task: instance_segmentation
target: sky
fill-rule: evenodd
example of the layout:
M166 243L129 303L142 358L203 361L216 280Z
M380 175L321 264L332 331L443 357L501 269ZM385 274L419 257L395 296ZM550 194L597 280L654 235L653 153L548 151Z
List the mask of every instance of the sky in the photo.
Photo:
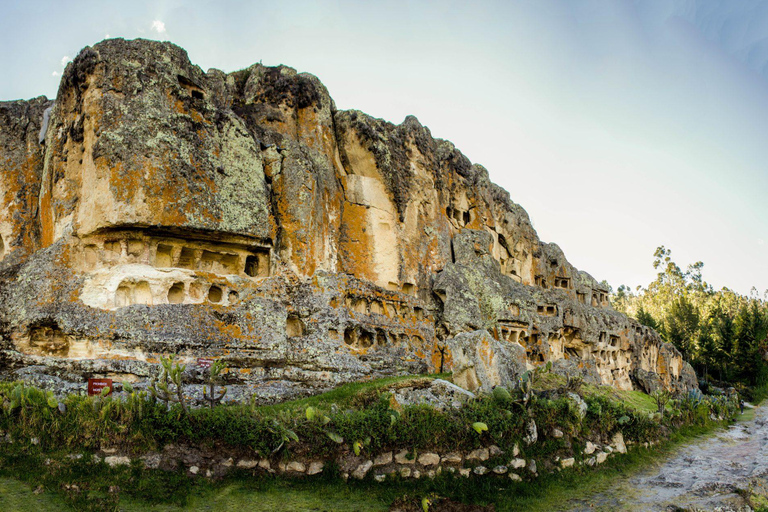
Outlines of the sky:
M231 72L261 61L265 65L284 64L320 77L340 109L357 109L397 124L413 114L437 137L452 141L471 160L488 168L491 179L508 190L513 200L526 208L542 241L557 242L573 265L612 285L646 286L656 277L652 264L654 249L664 244L681 267L703 260L703 278L717 289L726 286L745 295L754 287L763 295L768 283L768 0L666 0L340 1L135 0L131 2L0 0L0 101L55 94L64 65L84 47L108 37L145 38L171 41L187 49L191 61L206 70L212 67Z

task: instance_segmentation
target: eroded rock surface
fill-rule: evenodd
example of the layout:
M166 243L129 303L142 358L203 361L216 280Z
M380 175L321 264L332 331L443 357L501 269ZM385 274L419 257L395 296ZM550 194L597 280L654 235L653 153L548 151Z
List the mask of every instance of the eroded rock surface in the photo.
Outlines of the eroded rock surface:
M525 211L449 142L435 138L412 116L398 126L355 111L339 111L318 78L289 68L258 65L229 74L195 67L182 49L169 43L114 39L83 50L65 70L55 103L42 99L0 103L0 328L4 374L63 389L82 386L86 377L105 376L141 384L155 372L159 356L176 352L188 364L202 358L225 358L231 399L254 393L263 401L322 391L343 382L391 373L455 371L457 340L462 341L461 368L487 366L496 382L476 382L478 388L511 382L522 370L552 361L555 370L618 387L686 389L696 385L692 369L657 333L610 309L607 291L594 278L570 265L557 245L540 242ZM192 363L187 370L189 383L199 381L201 374ZM488 346L471 348L471 339Z

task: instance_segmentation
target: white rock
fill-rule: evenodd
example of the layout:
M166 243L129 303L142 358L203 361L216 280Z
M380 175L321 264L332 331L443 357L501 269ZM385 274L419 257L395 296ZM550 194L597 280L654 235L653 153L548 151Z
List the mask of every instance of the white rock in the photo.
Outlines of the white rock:
M378 482L382 482L386 480L386 475L384 474L374 475L374 480Z
M614 449L616 451L620 453L626 453L627 451L626 446L624 442L623 436L621 432L617 432L612 439L611 445Z
M160 465L162 458L159 453L150 453L140 457L146 469L157 469Z
M406 478L410 477L412 472L411 468L405 467L404 467L400 469L400 476L404 478Z
M430 466L439 464L440 460L440 456L435 453L423 453L418 457L418 461L421 465L426 466Z
M367 460L359 465L352 473L351 476L359 480L363 479L369 471L373 466L373 461Z
M473 469L474 474L479 475L483 475L487 473L488 473L488 468L487 468L483 466L478 466Z
M560 429L555 428L552 432L552 437L557 438L561 438L565 435L564 434Z
M510 479L514 481L522 481L522 479L518 474L514 473L510 473L509 476Z
M234 465L234 462L232 458L230 458L220 464L225 467L230 467Z
M237 468L246 469L252 469L258 466L259 462L255 460L249 460L243 459L239 461L238 461L236 465Z
M466 458L467 461L473 460L477 460L484 461L488 460L489 456L489 450L486 448L482 448L473 451L468 454Z
M563 459L559 462L562 468L566 468L574 466L575 462L575 458L566 458L568 459Z
M104 458L104 462L108 465L112 467L123 465L130 465L131 461L130 457L122 456L109 456Z
M258 464L258 467L265 470L270 470L271 468L271 464L269 460L267 459L261 459Z
M404 450L395 455L395 461L399 464L414 464L415 462L415 457L411 459L410 460L407 456L412 452L410 452L408 450Z
M605 462L606 461L609 454L605 452L600 452L595 455L596 462L597 464L601 464Z
M375 457L373 462L374 466L382 466L391 463L393 459L393 454L391 451L379 455L379 456Z
M518 457L520 453L519 447L518 447L517 443L516 443L513 448L513 451L512 456L514 457Z
M529 461L528 466L530 472L534 474L538 473L537 472L537 468L536 461L532 459L532 460Z
M499 447L495 445L491 445L489 448L489 453L491 457L499 456L504 454L504 451L499 448Z
M191 466L188 471L194 475L198 474L199 470L199 467L197 466Z
M595 452L597 448L591 441L587 441L584 450L584 454L590 455Z
M297 461L290 461L286 466L286 470L292 472L304 473L306 470L306 466L304 463Z
M516 458L512 460L511 460L509 464L512 468L517 469L522 468L526 466L526 460L521 458Z
M412 473L412 478L416 479L420 479L421 476L421 472L418 470L414 470Z
M472 471L468 468L460 468L459 471L460 476L465 477L469 477L471 472Z
M458 464L462 462L462 457L460 453L454 452L452 452L445 455L441 459L443 463L454 464Z
M525 443L529 445L534 443L537 441L538 437L537 425L533 419L530 419L526 426L526 435L524 439Z
M500 465L493 468L493 472L497 474L504 474L508 472L508 470L507 466L501 465Z
M306 474L310 475L313 475L318 474L322 472L324 467L324 463L321 461L314 461L309 464L309 467Z

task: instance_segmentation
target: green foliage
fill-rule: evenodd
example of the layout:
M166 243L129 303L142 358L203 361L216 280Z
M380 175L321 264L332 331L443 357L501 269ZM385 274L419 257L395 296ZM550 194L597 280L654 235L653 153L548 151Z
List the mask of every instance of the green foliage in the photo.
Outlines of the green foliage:
M189 411L183 391L183 373L186 366L175 362L175 354L167 358L160 357L161 367L160 374L151 380L149 390L153 397L157 398L163 401L169 406L172 401L179 404L184 414L188 414ZM211 392L213 395L213 387Z
M618 431L630 442L657 441L679 425L713 425L718 418L730 418L737 412L734 397L711 397L695 394L668 401L666 417L648 415L647 396L584 384L582 390L588 409L583 419L575 400L532 388L525 408L516 407L523 401L524 389L508 390L467 402L462 408L440 411L425 405L399 406L386 389L393 381L380 381L377 393L375 382L344 396L345 404L360 404L341 408L325 397L316 397L310 406L304 400L286 404L281 408L223 404L212 408L191 409L186 415L179 403L157 402L151 394L123 385L121 391L105 397L69 396L62 400L64 411L48 402L52 395L17 383L0 383L0 399L4 412L0 416L0 429L10 434L16 442L0 450L0 470L7 461L10 467L34 466L28 454L54 448L66 453L104 446L118 446L127 451L159 450L167 443L196 446L224 447L271 456L332 457L349 448L339 446L347 442L355 454L407 449L412 458L425 451L470 450L493 443L509 454L517 444L526 459L549 460L556 455L565 455L582 438L609 440ZM123 490L123 496L134 496L150 502L173 502L183 506L190 493L191 480L182 473L164 473L154 481L138 474L139 468L110 469L103 465L73 463L65 468L52 464L47 470L57 475L48 481L53 489L63 489L61 483L76 484L80 491L66 490L68 503L80 510L115 509L117 501L104 484L106 475ZM467 486L439 478L425 481L428 491L476 502L484 500L499 482L488 478ZM546 374L546 370L529 373L523 382L559 382L559 389L565 389L566 379ZM534 420L539 430L539 441L529 446L522 442L528 422ZM547 434L556 428L566 433L562 439ZM14 461L8 461L8 450L17 450ZM41 444L34 446L28 440L38 436Z
M636 295L627 287L622 285L612 299L617 310L633 315L641 324L657 329L665 340L674 344L704 380L735 383L750 395L751 391L744 386L755 388L768 384L768 333L768 302L754 291L748 298L726 288L716 291L702 279L703 262L695 262L684 271L672 259L671 251L663 246L655 251L653 265L659 272L656 279L645 288L638 288Z
M223 387L221 391L217 394L215 388L221 381L221 374L224 369L224 360L218 359L213 363L208 370L207 382L209 387L209 391L204 391L204 398L209 404L211 409L213 408L222 401L227 392L227 388Z

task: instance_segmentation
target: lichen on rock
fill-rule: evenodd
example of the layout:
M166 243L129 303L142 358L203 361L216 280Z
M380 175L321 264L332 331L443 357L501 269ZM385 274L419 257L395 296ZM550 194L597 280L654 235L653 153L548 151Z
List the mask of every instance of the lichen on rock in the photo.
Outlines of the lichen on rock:
M450 142L437 139L412 116L397 125L354 111L339 111L319 79L284 66L269 67L258 64L237 72L201 71L177 45L152 41L110 39L83 50L65 69L55 104L45 98L0 103L0 353L4 377L29 380L62 390L82 388L87 377L109 377L144 387L163 356L175 353L187 367L188 394L197 401L202 374L196 363L199 358L224 358L229 400L253 396L265 403L323 391L345 382L384 375L453 371L456 383L486 392L496 385L512 386L521 372L552 362L553 371L624 389L688 389L696 386L695 375L678 351L652 330L610 308L607 290L587 273L574 268L557 245L540 242L526 212Z

